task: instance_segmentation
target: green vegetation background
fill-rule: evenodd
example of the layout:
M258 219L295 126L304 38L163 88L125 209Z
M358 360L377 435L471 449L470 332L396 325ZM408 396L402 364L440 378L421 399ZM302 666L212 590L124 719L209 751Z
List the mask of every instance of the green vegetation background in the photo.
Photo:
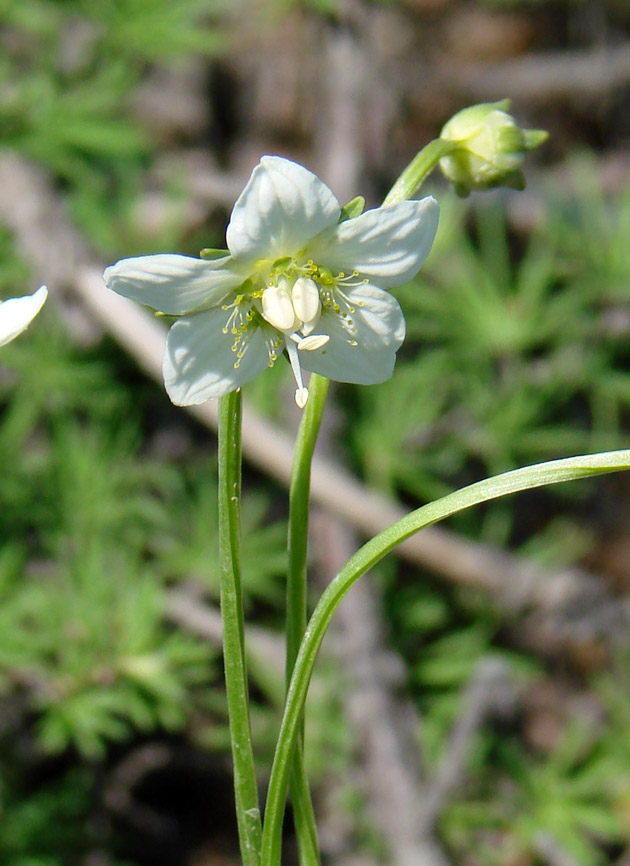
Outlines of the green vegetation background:
M168 599L179 586L217 605L215 443L140 373L109 338L83 341L53 298L27 335L1 351L0 384L0 862L9 866L72 866L76 864L187 864L196 848L232 850L226 723L218 648L172 624ZM336 456L372 485L411 506L481 477L540 459L625 446L630 420L630 345L628 338L630 187L603 192L596 156L565 152L565 186L537 179L538 214L522 228L509 218L510 195L458 203L438 185L443 214L438 242L421 277L399 292L410 333L392 380L377 388L336 388L339 434ZM169 208L158 225L144 225L142 208L161 156L172 149L211 148L220 166L249 130L237 127L227 145L207 126L164 134L138 109L157 70L184 68L192 56L208 76L238 57L242 17L260 14L280 34L289 16L336 16L338 3L233 5L225 0L0 0L0 138L3 145L44 168L95 252L106 261L141 252L172 250L195 255L202 246L221 246L225 210L211 211L193 225L180 218L186 207L186 179L174 173L159 182ZM541 743L528 733L532 710L478 732L464 788L446 805L439 831L454 863L534 864L541 835L547 834L580 866L611 862L630 844L630 667L623 653L604 664L582 665L563 659L545 663L514 648L517 623L503 623L487 597L442 585L434 576L391 562L380 575L388 627L423 719L423 745L430 762L436 762L461 708L461 692L483 657L502 654L526 696L548 689L558 716L555 734ZM599 482L487 507L454 523L461 534L520 551L552 567L594 557L611 522L610 509L628 510L627 488ZM244 571L250 620L273 631L281 624L285 495L264 477L246 477ZM379 852L352 780L353 743L339 708L340 683L324 663L318 691L335 710L313 707L311 760L316 783L332 773L345 780L342 805L354 823L357 846ZM278 683L262 665L252 667L257 752L268 762L279 711ZM28 262L9 232L0 233L0 293L5 298L34 290ZM206 784L217 788L207 817L191 795L183 815L178 766L204 753ZM289 374L280 365L248 389L248 397L276 419L284 419ZM124 762L161 744L165 761L149 767L129 802L114 796ZM394 13L407 14L414 4L391 4Z

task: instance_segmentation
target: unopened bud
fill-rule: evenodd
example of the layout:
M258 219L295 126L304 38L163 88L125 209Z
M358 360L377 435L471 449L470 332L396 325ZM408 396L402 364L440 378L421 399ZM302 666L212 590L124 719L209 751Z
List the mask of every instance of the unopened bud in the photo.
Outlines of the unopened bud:
M473 190L485 190L500 186L509 186L518 189L524 188L524 179L521 169L527 152L543 143L549 134L541 130L525 130L520 128L513 117L506 112L510 105L509 99L494 103L479 104L460 111L444 126L439 139L455 146L452 151L440 159L440 168L447 179L452 182L458 195L466 196Z

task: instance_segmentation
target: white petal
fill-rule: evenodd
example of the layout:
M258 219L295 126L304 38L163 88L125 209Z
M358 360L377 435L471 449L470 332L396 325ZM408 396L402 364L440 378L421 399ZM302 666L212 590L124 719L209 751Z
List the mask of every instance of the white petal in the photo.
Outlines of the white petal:
M302 368L337 381L368 385L382 382L391 377L394 368L396 352L404 340L405 332L405 323L401 308L393 296L371 285L366 285L347 294L356 312L349 315L357 333L349 334L338 315L325 308L318 326L318 333L326 334L331 338L322 348L300 354ZM355 339L357 345L351 345L350 339ZM361 300L364 306L359 306Z
M104 279L107 287L121 295L170 315L182 315L202 307L216 305L232 290L242 283L245 276L237 271L229 257L210 261L173 254L160 254L123 259L105 270Z
M0 304L0 347L6 345L26 329L30 323L38 313L46 300L48 293L46 286L41 286L34 294L17 298L8 299Z
M340 216L340 205L331 190L311 172L294 162L278 157L265 156L255 168L246 186L235 204L226 233L228 247L234 256L249 259L273 259L297 253L314 236L326 228L335 224Z
M345 221L324 233L309 246L309 257L319 264L336 271L350 272L354 270L371 279L384 289L401 285L413 277L419 270L430 250L437 230L439 213L437 202L430 196L417 201L406 201L368 211L356 218Z
M234 367L236 355L231 349L234 339L231 333L223 334L228 314L220 308L213 309L178 319L169 330L163 364L163 372L167 393L174 404L184 406L198 404L227 394L253 378L267 368L269 356L261 329L257 328L252 334L238 368Z

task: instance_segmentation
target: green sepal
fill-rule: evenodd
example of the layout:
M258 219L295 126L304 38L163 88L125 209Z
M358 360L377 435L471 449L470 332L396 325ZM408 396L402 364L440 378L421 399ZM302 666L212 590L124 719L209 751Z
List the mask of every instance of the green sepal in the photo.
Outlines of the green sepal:
M365 206L365 198L360 195L354 198L341 208L340 216L338 222L340 223L355 218L361 214Z
M293 256L286 256L278 259L273 262L271 269L271 273L281 273L289 267L293 261Z
M502 185L517 191L524 191L526 184L525 177L522 171L520 170L506 176L503 180Z
M222 258L229 255L229 251L228 250L209 248L205 248L200 251L200 257L203 259L210 260Z
M453 182L454 190L458 198L462 199L467 198L470 194L471 190L464 184Z
M533 129L529 130L523 130L524 145L527 150L530 150L544 143L549 137L549 133L544 130L536 130Z
M252 291L253 287L252 278L248 277L236 288L235 292L237 296L241 295L245 295Z

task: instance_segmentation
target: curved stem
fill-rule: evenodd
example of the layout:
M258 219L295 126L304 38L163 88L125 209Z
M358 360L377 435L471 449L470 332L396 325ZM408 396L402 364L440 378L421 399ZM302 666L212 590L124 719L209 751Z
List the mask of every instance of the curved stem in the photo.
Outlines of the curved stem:
M306 628L307 604L307 548L308 540L311 463L327 395L329 380L313 373L309 383L309 399L303 414L297 437L294 455L290 489L288 541L288 569L286 625L286 680L288 689L299 648ZM314 815L304 764L303 751L304 723L302 714L299 727L298 743L293 760L290 785L301 862L302 866L319 866L320 861Z
M299 652L289 690L269 784L263 833L262 852L262 866L280 866L281 829L292 755L299 733L301 716L317 654L327 628L338 605L355 581L400 543L421 529L477 504L528 489L630 468L630 449L552 461L513 471L473 484L418 509L383 531L364 545L349 561L325 590L310 620Z
M451 152L454 148L453 143L437 138L424 147L415 157L395 182L382 204L386 206L409 199L417 192L424 181L442 157Z
M235 391L221 398L219 408L218 445L219 513L219 546L222 620L223 626L224 667L234 771L235 798L240 843L243 866L260 866L261 836L261 822L251 736L248 689L245 657L240 558L241 425L241 392Z

